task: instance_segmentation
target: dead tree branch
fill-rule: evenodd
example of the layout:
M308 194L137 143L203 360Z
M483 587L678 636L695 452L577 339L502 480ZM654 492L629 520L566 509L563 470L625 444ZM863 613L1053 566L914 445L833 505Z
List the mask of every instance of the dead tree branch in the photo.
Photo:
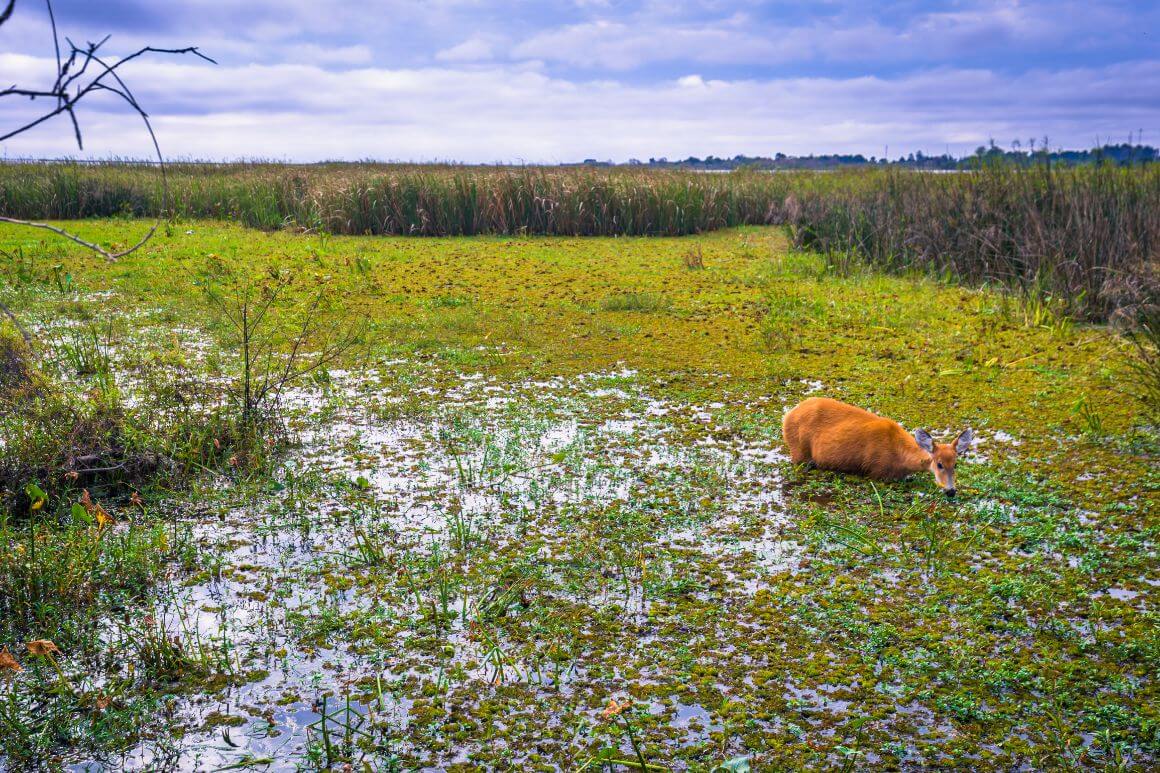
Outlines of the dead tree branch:
M29 332L20 322L14 313L2 302L0 302L0 313L2 313L10 320L13 325L22 336L26 344L31 344L33 339Z
M61 43L50 0L46 0L56 57L56 75L53 85L46 89L21 88L15 85L0 91L0 97L20 97L52 100L53 107L21 126L0 136L1 142L30 130L57 116L66 115L71 123L78 148L83 150L83 138L76 108L89 95L101 92L111 93L127 104L141 119L149 136L162 178L162 204L157 219L143 237L132 246L119 252L108 250L54 225L2 216L0 221L48 230L72 241L112 261L136 251L154 235L168 209L169 195L165 161L148 115L120 75L122 68L134 60L150 54L182 55L191 54L211 63L217 63L199 51L197 47L171 48L143 47L110 63L104 56L102 50L109 38L79 46L65 36L69 54L62 60ZM10 0L0 16L0 25L6 22L13 12L15 0Z

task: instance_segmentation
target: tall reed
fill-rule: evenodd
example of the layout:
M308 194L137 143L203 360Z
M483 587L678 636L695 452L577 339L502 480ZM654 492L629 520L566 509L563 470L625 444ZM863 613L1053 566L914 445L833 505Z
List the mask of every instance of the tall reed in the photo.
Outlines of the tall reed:
M1096 320L1135 314L1160 302L1160 166L1125 168L1108 165L1060 169L1043 165L1022 169L1000 164L992 164L955 174L917 174L890 170L880 174L847 178L848 185L822 190L806 190L796 197L788 211L798 245L890 271L919 271L971 284L999 283L1038 298L1049 296L1073 315Z
M288 165L239 163L218 165L178 164L170 166L172 216L225 219L264 229L296 227L342 234L385 234L430 236L547 234L571 236L675 236L740 225L791 224L798 245L889 271L919 271L971 284L1000 284L1040 298L1046 296L1073 315L1101 321L1156 304L1160 247L1160 165L1062 167L1043 164L1029 167L989 163L957 173L937 174L891 169L822 173L737 171L725 174L625 168L486 167L355 164ZM154 167L127 163L101 164L0 164L0 213L14 217L58 219L155 214L161 202L161 177Z
M177 164L169 167L174 216L229 219L260 228L291 226L325 229L337 234L453 235L537 233L574 236L680 235L745 224L769 224L783 221L782 205L792 184L791 176L741 172L725 175L614 169L523 167L460 167L373 165ZM161 177L154 167L130 164L87 165L51 163L0 165L0 211L12 217L59 219L155 214L161 202Z

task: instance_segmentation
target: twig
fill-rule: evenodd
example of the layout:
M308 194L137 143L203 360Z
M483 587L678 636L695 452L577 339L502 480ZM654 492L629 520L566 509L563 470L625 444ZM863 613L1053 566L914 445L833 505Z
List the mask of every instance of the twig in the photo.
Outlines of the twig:
M112 262L135 251L145 244L155 233L160 224L160 219L153 225L139 242L127 250L115 253L110 253L100 246L85 240L59 227L53 225L4 216L0 216L0 222L3 222L47 230L57 234L101 255ZM11 312L7 313L11 316Z
M31 335L27 329L25 329L13 312L2 302L0 302L0 312L7 316L12 323L21 334L26 344L31 345L33 340Z
M131 107L141 119L149 135L162 177L162 200L157 219L142 238L126 250L112 251L84 239L60 227L49 224L0 215L1 222L47 230L72 241L100 255L111 262L137 251L153 237L168 209L169 195L165 160L148 116L117 71L128 62L150 53L182 55L192 54L211 63L217 63L194 47L169 49L145 46L113 63L106 62L98 53L109 36L95 43L89 42L83 49L65 37L70 50L67 58L62 61L60 41L51 0L45 0L51 25L56 61L56 77L52 87L46 90L28 89L13 86L0 91L0 97L21 96L33 99L40 97L55 100L55 107L21 126L0 136L0 142L30 130L58 115L66 114L71 122L79 149L83 149L82 131L74 109L89 94L102 91L116 95ZM0 24L6 22L13 11L15 0L10 0L0 17ZM96 73L85 79L91 67Z

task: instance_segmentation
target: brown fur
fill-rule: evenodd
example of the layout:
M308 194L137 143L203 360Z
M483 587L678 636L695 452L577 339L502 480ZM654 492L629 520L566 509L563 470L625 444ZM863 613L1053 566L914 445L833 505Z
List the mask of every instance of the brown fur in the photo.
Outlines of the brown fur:
M789 411L783 419L783 436L794 464L813 462L818 468L863 475L878 480L898 480L924 470L932 472L941 487L953 494L957 439L952 444L933 444L931 453L920 447L916 439L896 422L876 415L860 408L828 398L809 398ZM964 447L969 444L971 436L959 435L965 440Z

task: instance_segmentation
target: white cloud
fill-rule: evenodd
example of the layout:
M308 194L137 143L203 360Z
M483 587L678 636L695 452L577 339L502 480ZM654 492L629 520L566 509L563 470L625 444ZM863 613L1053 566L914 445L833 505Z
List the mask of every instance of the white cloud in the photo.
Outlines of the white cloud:
M820 7L815 17L794 23L756 18L745 12L699 19L675 18L668 6L658 6L629 17L606 17L538 29L512 48L512 58L531 57L572 66L626 72L649 64L690 62L723 65L769 66L778 64L948 62L988 50L1007 60L1044 50L1066 51L1101 36L1105 45L1113 45L1134 28L1131 16L1094 4L1056 3L1028 3L1011 0L961 4L955 11L920 12L908 17L886 14L867 17Z
M493 57L493 46L492 42L480 36L474 36L454 46L437 52L435 56L436 60L447 62L471 62L490 59Z
M1098 137L1120 136L1129 127L1155 127L1160 113L1160 61L1053 72L1037 71L1010 78L985 70L943 69L890 77L708 80L696 74L647 86L608 80L575 82L516 66L443 67L412 69L359 68L338 72L318 66L289 65L209 66L186 60L167 60L126 73L141 102L150 110L163 148L169 156L207 158L362 159L559 162L592 157L621 159L665 156L845 152L880 154L887 143L893 155L902 150L942 151L948 141L961 153L993 136L1000 140L1049 134L1054 145L1087 146ZM146 155L145 139L130 117L116 114L105 100L80 111L88 150L92 155ZM76 154L63 120L3 145L8 157ZM51 66L47 60L0 54L0 71L20 83ZM11 126L28 104L5 104L4 123Z
M795 44L778 38L751 34L736 27L732 21L694 26L661 26L641 19L630 24L602 20L543 31L514 46L510 54L516 59L531 58L560 62L581 67L626 71L653 62L688 61L693 62L732 63L754 62L763 63L782 61L800 54Z
M373 59L373 53L369 46L362 45L340 46L324 46L316 44L298 44L291 47L289 59L306 64L331 65L362 65L371 63Z

